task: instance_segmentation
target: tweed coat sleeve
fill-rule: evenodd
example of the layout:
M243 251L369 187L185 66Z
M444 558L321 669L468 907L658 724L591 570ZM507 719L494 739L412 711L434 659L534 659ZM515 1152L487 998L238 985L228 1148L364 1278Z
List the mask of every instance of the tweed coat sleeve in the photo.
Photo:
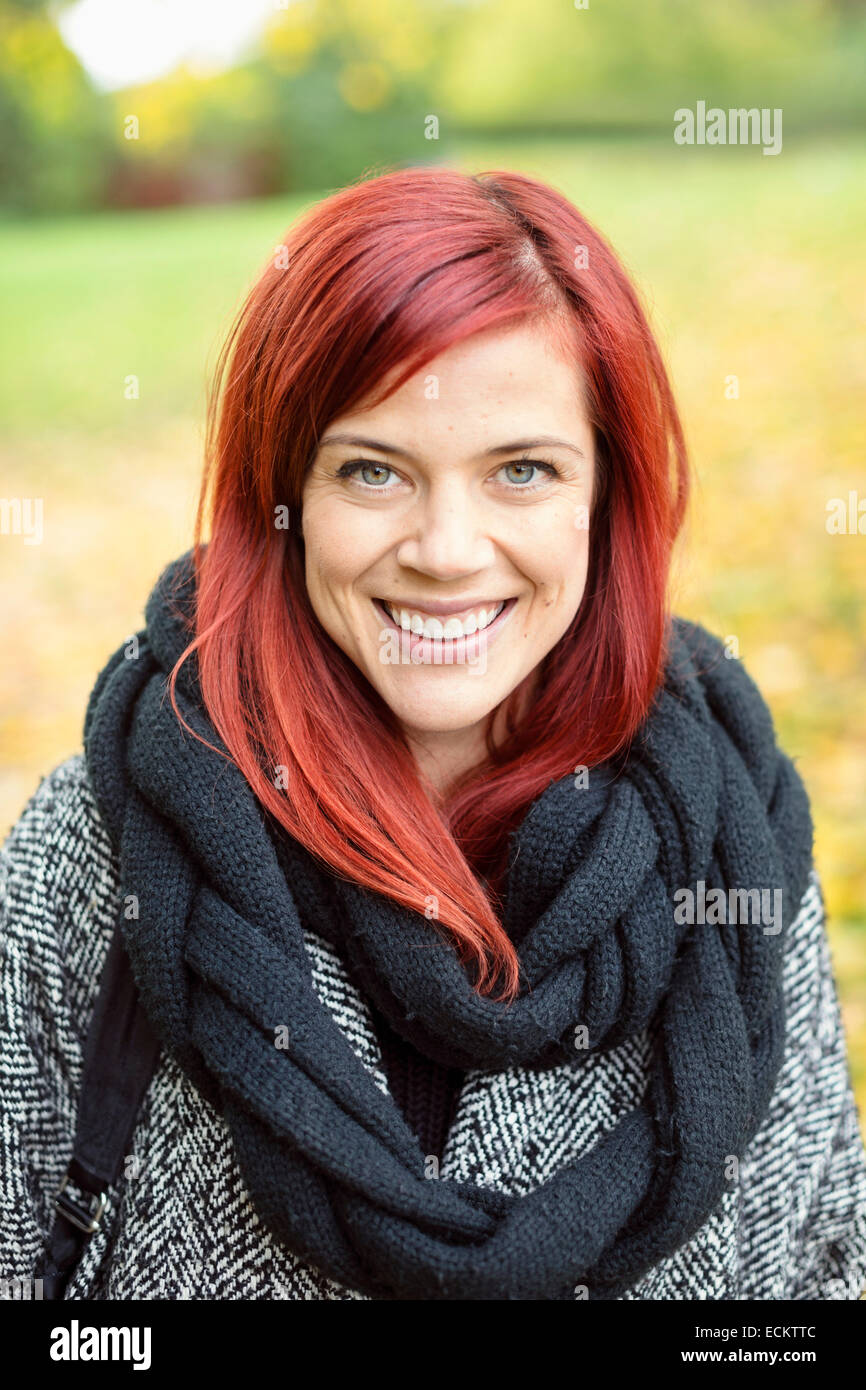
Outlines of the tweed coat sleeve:
M28 1278L48 1236L54 1194L71 1155L86 1033L121 898L115 857L97 812L81 755L75 755L44 778L0 850L0 1280ZM641 1281L628 1298L857 1299L866 1280L866 1164L827 936L821 887L814 872L788 939L785 959L786 1051L770 1110L741 1163L739 1179L703 1232ZM173 1239L181 1261L180 1219L192 1250L213 1225L213 1204L223 1210L243 1249L217 1297L357 1297L303 1272L283 1277L291 1292L267 1282L279 1260L266 1234L250 1220L226 1139L225 1173L212 1178L211 1209L198 1210L188 1193L182 1213L171 1208L174 1181L165 1190L167 1227L151 1228L159 1216L152 1202L144 1201L147 1220L124 1228L131 1206L115 1203L112 1234L88 1256L77 1297L164 1297L151 1252ZM474 1109L486 1110L500 1093L528 1127L526 1157L532 1172L518 1172L521 1156L509 1145L503 1152L501 1182L530 1186L562 1143L551 1143L548 1129L577 1119L587 1127L579 1146L593 1143L592 1109L564 1076L564 1108L529 1105L541 1080L526 1076L524 1100L517 1078L477 1077L465 1096L462 1127L474 1137L462 1147L459 1125L453 1135L454 1174L469 1177L479 1148ZM145 1118L151 1149L170 1154L192 1138L178 1128L174 1110L184 1104L185 1125L204 1105L167 1063L160 1101ZM614 1067L607 1085L628 1104L641 1093L642 1079L623 1070L642 1050L628 1047ZM374 1043L359 1012L340 1008L353 1029L352 1046L372 1059ZM200 1122L209 1144L221 1136L219 1116ZM335 961L326 963L338 998L348 997Z
M39 785L0 850L0 1279L28 1279L47 1239L53 1219L53 1198L71 1156L86 1034L110 937L111 895L117 893L116 871L102 826L83 814L82 759L78 755L55 768Z
M797 917L790 931L785 960L786 1052L766 1119L741 1164L739 1240L742 1299L838 1300L859 1298L866 1284L866 1159L826 926L825 904L818 875L813 871Z

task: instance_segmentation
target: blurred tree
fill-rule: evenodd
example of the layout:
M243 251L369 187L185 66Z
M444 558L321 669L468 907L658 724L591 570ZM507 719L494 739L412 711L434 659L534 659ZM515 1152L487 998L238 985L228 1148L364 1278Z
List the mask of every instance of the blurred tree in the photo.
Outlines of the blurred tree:
M442 50L444 34L463 19L460 6L427 0L368 0L362 7L345 0L298 0L285 11L278 12L266 28L262 41L261 76L271 89L279 129L285 133L282 151L286 181L290 187L334 186L382 164L437 159L441 147L425 136L425 119L431 112L430 99L431 79Z
M23 211L70 211L101 202L110 140L107 103L91 84L79 62L64 44L54 21L58 8L37 0L0 0L0 201L5 209Z
M463 6L463 21L449 31L447 46L435 75L435 92L461 125L523 132L538 128L668 127L674 110L702 98L717 106L784 107L786 127L853 122L866 110L866 86L862 78L862 56L866 34L866 5L829 5L826 0L764 0L759 7L746 0L726 0L726 4L695 6L692 0L621 0L615 5L590 4L585 10L567 0L533 0L530 13L526 0L471 0Z
M392 0L290 0L272 11L253 57L226 71L205 75L183 66L159 80L106 95L96 92L57 32L58 0L0 0L0 200L10 208L64 210L91 204L190 201L332 187L386 165L450 158L457 138L473 130L499 134L634 128L671 129L674 110L705 99L710 105L783 108L785 136L798 128L857 123L866 112L861 53L866 39L866 5L845 0L728 0L725 5L694 6L691 0L619 0L615 6L564 0Z

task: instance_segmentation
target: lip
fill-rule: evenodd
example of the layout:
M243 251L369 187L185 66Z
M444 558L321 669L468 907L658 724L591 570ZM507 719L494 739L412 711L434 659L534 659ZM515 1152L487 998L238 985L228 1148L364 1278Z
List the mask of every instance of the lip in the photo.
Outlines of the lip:
M373 607L383 623L401 637L401 658L406 657L413 664L435 664L452 665L473 663L482 650L486 651L507 622L518 601L517 596L506 600L502 610L494 621L480 632L454 638L433 639L405 630L396 624L378 599L371 599ZM409 608L408 604L400 605Z
M415 611L437 617L448 616L466 611L495 606L503 601L500 595L494 598L470 596L460 600L411 600L403 598L396 600L387 600L394 607L404 608L409 611Z

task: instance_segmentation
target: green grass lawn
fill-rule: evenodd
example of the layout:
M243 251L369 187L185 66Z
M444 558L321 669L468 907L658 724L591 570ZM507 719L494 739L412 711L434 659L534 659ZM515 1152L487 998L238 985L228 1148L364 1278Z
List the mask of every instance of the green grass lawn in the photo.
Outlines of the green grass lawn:
M866 492L862 414L864 375L861 247L866 195L866 145L847 137L809 141L787 140L781 156L765 158L757 147L676 147L669 141L569 141L465 147L443 154L471 170L513 168L542 177L562 189L608 236L642 289L674 380L699 482L676 576L676 610L738 640L740 654L772 705L781 744L794 757L812 795L816 843L861 1115L866 1122L866 732L862 715L866 677L866 536L827 534L827 499ZM234 311L306 197L223 206L109 214L0 226L0 288L6 308L0 332L1 496L43 498L44 542L27 547L20 536L0 536L0 574L5 598L0 696L3 782L0 823L11 825L41 775L80 746L84 703L98 668L124 637L142 623L142 606L160 568L188 545L201 460L205 383ZM125 381L138 377L139 399L125 398ZM731 377L738 378L738 398L725 396Z

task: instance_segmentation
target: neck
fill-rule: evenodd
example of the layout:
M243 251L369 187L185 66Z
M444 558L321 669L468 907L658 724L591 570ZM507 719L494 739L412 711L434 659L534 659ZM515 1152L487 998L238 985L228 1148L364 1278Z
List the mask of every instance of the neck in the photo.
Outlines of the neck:
M487 753L484 735L484 722L466 729L442 732L416 732L406 729L406 737L422 778L440 802L446 800L450 790L462 776L483 761Z
M487 722L486 717L476 724L463 729L442 731L418 731L404 726L404 732L423 780L440 804L446 800L451 790L464 775L484 762L488 756L485 733ZM523 717L536 684L534 672L533 677L515 692L515 716L518 722ZM493 723L493 745L499 747L506 735L506 715L510 700L506 699L497 707Z

